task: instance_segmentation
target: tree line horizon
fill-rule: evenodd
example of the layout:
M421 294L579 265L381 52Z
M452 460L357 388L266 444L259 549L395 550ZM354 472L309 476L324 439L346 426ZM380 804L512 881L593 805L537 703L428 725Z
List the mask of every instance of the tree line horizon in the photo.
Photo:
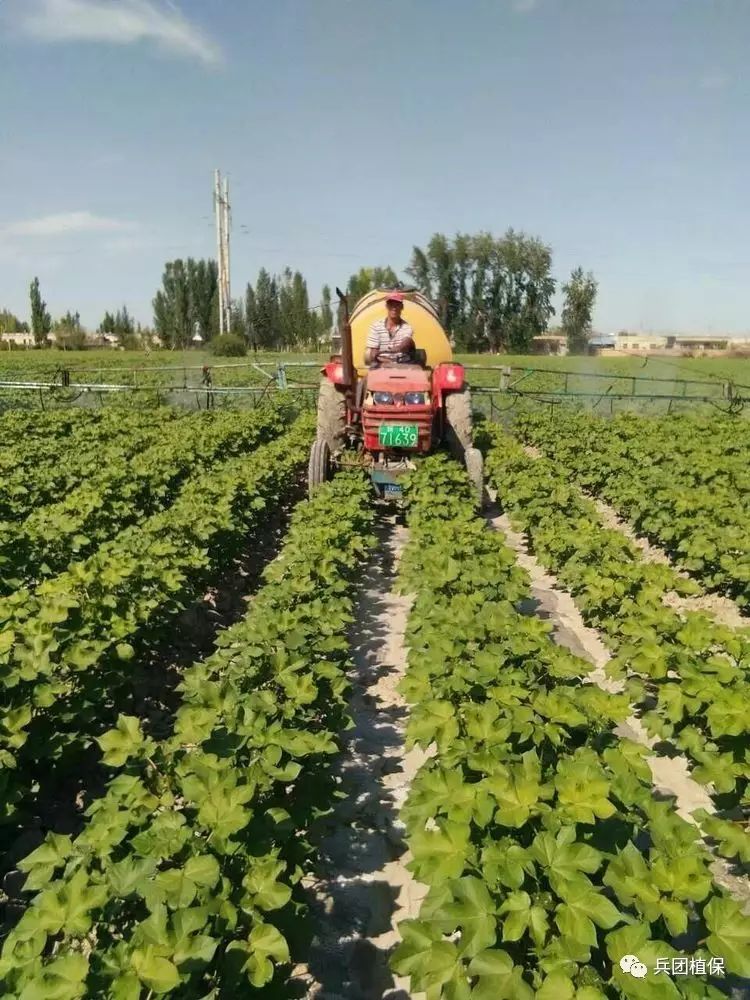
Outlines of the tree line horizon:
M435 304L441 322L458 350L529 353L534 339L546 331L555 312L552 301L558 285L552 274L552 250L538 238L510 229L500 238L486 232L449 237L436 232L424 248L415 246L402 279L391 266L363 267L349 277L345 288L351 305L374 288L414 287L424 294ZM336 309L329 284L323 286L319 302L311 303L307 282L300 271L286 267L276 275L261 267L255 283L247 282L244 295L231 301L229 336L237 340L239 347L273 351L320 347L332 331ZM153 328L135 323L125 306L105 314L96 332L114 335L122 347L138 347L158 337L163 347L176 349L214 342L219 334L218 268L215 259L178 259L166 262L160 287L153 298ZM35 277L30 288L30 325L21 321L7 310L0 311L0 332L32 332L36 343L42 345L54 330L58 343L72 348L84 346L86 336L78 313L69 311L53 322ZM597 285L592 273L577 267L561 287L564 299L559 322L571 353L585 352L590 335Z

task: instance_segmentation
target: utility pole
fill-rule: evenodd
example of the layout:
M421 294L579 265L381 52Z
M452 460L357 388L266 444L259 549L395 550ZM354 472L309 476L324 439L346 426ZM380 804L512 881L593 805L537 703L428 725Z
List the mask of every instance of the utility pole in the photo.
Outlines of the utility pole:
M217 231L217 254L220 334L228 333L230 329L231 313L229 235L231 221L228 180L224 178L223 185L220 172L217 168L215 172L214 193L214 208Z
M230 239L229 235L231 227L231 212L229 198L229 190L228 179L224 177L223 205L224 215L224 234L225 248L224 252L225 270L225 295L224 299L225 311L225 326L227 334L231 329L231 305L230 274Z

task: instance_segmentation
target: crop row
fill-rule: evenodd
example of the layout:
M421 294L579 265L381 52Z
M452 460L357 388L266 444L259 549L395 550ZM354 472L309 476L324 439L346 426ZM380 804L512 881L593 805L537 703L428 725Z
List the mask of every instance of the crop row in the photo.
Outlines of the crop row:
M555 414L554 418L536 413L520 418L519 433L569 470L580 484L611 503L642 534L665 548L679 565L710 589L729 594L742 605L750 608L750 537L746 528L750 498L750 471L747 460L750 443L749 422L736 419L715 420L709 427L688 418L661 423L627 415L608 422L578 414Z
M409 742L437 750L417 774L402 812L416 878L430 886L417 919L404 921L392 967L432 1000L565 1000L718 998L723 995L699 974L675 978L653 973L658 961L686 955L708 967L712 959L723 958L725 971L750 976L750 919L714 884L697 829L677 816L672 803L654 800L645 748L616 736L614 728L629 712L626 696L608 693L585 681L592 666L550 641L548 624L519 613L514 606L529 593L528 582L502 538L471 512L469 489L463 472L437 458L427 460L415 475L407 495L411 536L402 565L402 586L416 596L407 631L410 664L402 690L413 706L407 734ZM633 978L618 966L624 955L636 955L649 969L646 978Z
M359 475L342 475L295 511L280 556L265 570L265 581L244 620L223 632L216 653L185 671L181 686L184 697L171 737L158 743L144 735L136 718L121 716L116 727L98 740L113 774L104 795L89 807L84 830L74 839L53 834L19 866L28 874L25 888L36 895L5 942L0 961L6 996L75 999L85 995L137 1000L146 992L184 996L246 996L251 987L263 987L290 958L283 930L299 916L302 896L295 888L308 865L306 834L319 808L329 807L333 790L328 766L346 721L347 628L352 619L352 584L368 546L367 535L372 516L367 486Z
M196 474L220 458L224 459L247 452L282 432L291 415L287 406L268 406L260 410L243 412L199 413L166 423L155 441L138 454L97 455L98 468L78 486L68 492L58 501L36 509L23 522L0 524L0 595L7 594L22 586L33 586L38 580L61 572L74 557L78 561L123 527L168 506L187 477Z
M41 506L54 502L63 495L99 472L110 461L132 457L158 440L165 428L184 419L166 408L155 411L105 411L100 420L86 422L80 426L74 424L71 436L62 438L54 436L29 443L22 437L4 446L0 463L0 521L18 521Z
M157 631L200 594L219 568L230 561L238 549L262 528L267 515L292 489L308 449L311 427L304 418L277 440L259 447L252 455L232 458L187 481L172 506L126 529L86 558L32 591L22 590L0 602L0 784L4 785L6 807L28 791L28 769L79 752L102 721L102 711L129 680L128 662L134 656L133 642Z
M97 428L109 425L115 426L123 416L132 419L131 414L144 423L153 422L154 410L140 410L134 411L116 407L104 409L87 409L67 406L63 408L48 410L10 410L0 413L0 444L4 448L24 442L24 450L34 454L37 448L44 453L51 442L56 442L58 446L64 446L76 436L97 433ZM165 416L170 415L166 409L159 414ZM173 411L174 417L179 415Z
M667 742L655 748L669 751L672 744L690 760L692 777L711 788L718 810L745 809L750 803L748 784L750 777L750 630L731 630L696 612L679 612L663 603L667 591L689 592L694 586L667 566L644 562L641 552L619 532L604 527L593 503L583 497L556 461L530 458L519 444L498 430L487 466L504 508L525 532L534 553L572 594L586 623L602 631L614 654L606 669L611 677L624 681L627 696L637 708L650 734ZM719 840L719 850L727 857L750 861L750 838L741 824L706 817L703 829Z

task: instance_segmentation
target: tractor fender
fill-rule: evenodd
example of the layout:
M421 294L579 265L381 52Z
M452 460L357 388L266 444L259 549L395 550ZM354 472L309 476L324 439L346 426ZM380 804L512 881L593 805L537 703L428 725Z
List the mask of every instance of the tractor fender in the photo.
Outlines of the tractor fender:
M441 363L434 369L433 378L433 390L439 392L441 395L446 392L460 390L464 387L465 381L465 370L462 364L451 363Z
M345 385L343 362L339 359L328 361L320 370L321 374L329 381L337 385Z

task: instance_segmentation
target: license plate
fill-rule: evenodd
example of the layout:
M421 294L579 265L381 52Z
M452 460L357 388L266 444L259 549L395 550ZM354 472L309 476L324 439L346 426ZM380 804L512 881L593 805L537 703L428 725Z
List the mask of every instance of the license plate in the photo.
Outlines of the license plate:
M414 424L381 424L379 428L379 443L386 447L399 447L412 448L417 446L418 442L418 426Z
M394 483L383 483L383 489L384 495L391 496L400 496L402 493L401 485Z

